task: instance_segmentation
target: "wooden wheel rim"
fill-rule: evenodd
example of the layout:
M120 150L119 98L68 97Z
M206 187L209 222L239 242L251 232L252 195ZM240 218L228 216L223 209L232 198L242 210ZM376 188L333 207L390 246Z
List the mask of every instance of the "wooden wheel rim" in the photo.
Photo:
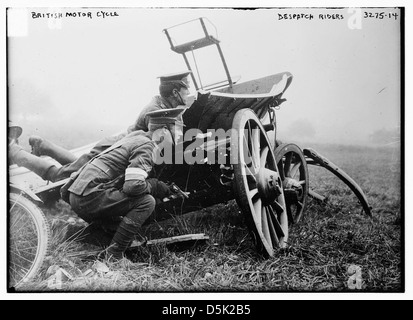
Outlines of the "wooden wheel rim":
M262 249L263 253L273 257L275 247L284 248L288 239L288 220L281 180L272 148L268 138L259 120L253 111L248 109L244 109L237 112L233 120L232 151L237 153L238 157L238 161L234 166L236 193L242 210L252 221L252 231L256 238L257 244ZM274 198L273 202L270 201Z
M303 153L297 145L289 143L282 144L275 149L275 155L279 171L282 179L287 210L289 217L290 223L297 223L301 220L306 207L309 188L309 176L307 164ZM293 184L297 184L301 186L301 190L297 194L297 203L290 203L285 189L290 187ZM296 210L292 213L292 206L296 205ZM285 181L289 179L292 181Z

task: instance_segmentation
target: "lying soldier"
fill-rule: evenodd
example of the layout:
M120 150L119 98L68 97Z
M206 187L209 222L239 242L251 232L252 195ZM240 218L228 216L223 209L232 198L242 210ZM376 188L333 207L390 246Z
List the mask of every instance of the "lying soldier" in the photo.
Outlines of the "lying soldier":
M82 155L78 158L69 151L47 140L37 136L30 137L29 142L32 148L32 154L26 151L20 146L10 133L12 129L9 130L9 159L11 163L28 169L39 175L42 179L54 182L62 180L69 177L72 173L78 170L91 159L127 135L128 133L140 130L148 131L148 122L147 113L152 111L175 108L186 105L189 93L189 87L188 76L191 72L187 71L186 72L162 76L160 78L159 95L155 96L151 101L141 112L135 123L129 127L127 131L117 135L105 138L100 141L92 148L90 152ZM59 167L39 157L43 155L50 156L63 166Z

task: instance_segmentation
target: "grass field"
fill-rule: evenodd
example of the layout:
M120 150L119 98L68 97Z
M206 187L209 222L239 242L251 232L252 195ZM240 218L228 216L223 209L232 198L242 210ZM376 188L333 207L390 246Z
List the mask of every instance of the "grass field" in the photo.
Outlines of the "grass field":
M29 291L54 291L48 287L49 266L59 266L70 274L71 279L65 279L58 291L74 291L192 292L341 292L352 291L347 284L349 277L347 270L350 265L360 266L362 273L362 292L402 292L404 288L404 253L401 178L400 149L395 147L377 148L322 145L311 146L344 170L360 185L373 209L373 219L367 217L350 189L327 170L310 166L310 187L328 198L328 203L322 203L310 198L304 219L298 224L291 227L287 249L278 250L274 257L265 260L256 253L243 217L234 200L208 208L194 214L190 214L150 226L146 231L155 238L191 233L204 233L210 237L206 244L180 251L170 250L164 245L155 245L139 248L128 254L133 263L106 263L107 269L97 268L96 257L87 257L84 253L97 248L81 241L65 241L65 232L71 225L66 218L74 215L66 204L59 202L57 207L46 211L53 230L52 248L38 276L22 289Z

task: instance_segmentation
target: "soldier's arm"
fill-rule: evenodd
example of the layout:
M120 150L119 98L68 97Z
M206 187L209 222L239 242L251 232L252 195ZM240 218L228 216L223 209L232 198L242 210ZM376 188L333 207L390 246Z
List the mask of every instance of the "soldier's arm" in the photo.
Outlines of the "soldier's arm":
M152 154L154 146L153 142L149 142L144 144L137 147L132 147L130 151L129 160L130 164L125 171L125 181L123 187L123 191L127 194L131 196L138 196L146 193L150 193L146 180L150 171L152 170L153 161L152 160Z
M125 181L123 187L123 191L130 196L138 196L144 194L152 194L155 198L159 198L161 199L167 196L171 193L168 186L163 182L155 178L148 179L148 175L152 169L153 163L153 158L152 154L154 147L154 143L146 143L133 152L131 156L130 164L125 172Z

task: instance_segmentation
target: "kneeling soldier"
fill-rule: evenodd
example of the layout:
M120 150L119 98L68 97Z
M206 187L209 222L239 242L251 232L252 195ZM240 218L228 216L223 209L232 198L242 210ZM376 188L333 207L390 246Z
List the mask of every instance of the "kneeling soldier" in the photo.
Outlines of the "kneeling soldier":
M136 131L129 134L119 141L116 146L107 152L102 154L87 164L80 172L68 190L70 205L79 216L87 222L107 220L118 217L123 217L115 233L107 252L109 257L121 260L125 251L134 239L141 234L141 227L154 210L156 202L155 198L162 199L173 193L165 183L155 178L148 178L154 164L154 156L157 150L157 144L166 143L174 144L182 133L183 123L179 121L184 108L176 109L166 109L148 113L149 123L149 132Z

